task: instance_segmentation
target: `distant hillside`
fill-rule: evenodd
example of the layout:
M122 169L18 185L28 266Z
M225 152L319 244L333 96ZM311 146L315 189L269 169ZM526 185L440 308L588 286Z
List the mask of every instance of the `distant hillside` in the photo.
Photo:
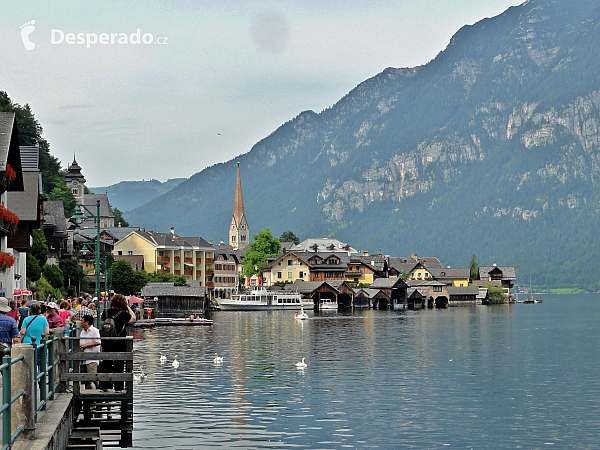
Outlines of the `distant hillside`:
M187 179L184 178L178 178L174 179L170 179L165 182L161 182L154 179L147 181L125 181L106 187L93 187L89 189L94 193L108 193L111 205L124 212L134 209L171 190Z
M246 212L252 234L269 226L275 235L291 229L299 238L333 236L359 249L377 250L396 256L418 253L438 256L444 264L466 267L473 253L480 263L514 264L521 282L528 284L530 274L535 286L575 286L593 290L600 289L600 265L595 263L600 252L600 45L600 0L530 0L495 17L459 29L443 52L425 66L399 69L389 68L358 86L333 106L318 114L307 110L283 125L240 157ZM233 206L235 160L203 170L169 192L126 215L131 223L164 231L175 225L178 234L199 235L207 239L226 239Z

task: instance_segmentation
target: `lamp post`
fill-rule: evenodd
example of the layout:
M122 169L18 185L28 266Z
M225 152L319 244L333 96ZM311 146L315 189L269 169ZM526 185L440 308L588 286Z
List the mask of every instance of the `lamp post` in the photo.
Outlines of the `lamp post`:
M99 329L101 320L100 315L100 269L101 271L100 262L100 200L97 200L96 205L96 214L94 214L86 207L93 205L76 204L77 210L72 219L83 219L88 218L82 213L81 208L83 208L93 218L96 225L96 240L94 249L95 259L95 275L96 297L96 301L95 301L97 313L97 326Z

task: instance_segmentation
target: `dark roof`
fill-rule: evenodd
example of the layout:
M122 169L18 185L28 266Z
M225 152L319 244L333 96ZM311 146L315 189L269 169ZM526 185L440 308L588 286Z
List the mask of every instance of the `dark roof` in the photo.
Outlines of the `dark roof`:
M442 268L443 266L437 257L390 257L388 263L389 266L396 268L397 265L401 265L406 264L414 266L419 262L429 269L430 268L436 268L434 267Z
M38 222L39 218L40 178L38 171L23 171L24 191L15 191L7 193L7 205L10 210L18 216L20 221Z
M141 295L144 297L195 297L202 298L206 297L206 287L194 286L176 286L172 283L148 283L141 291Z
M103 217L114 218L114 215L108 199L108 194L84 194L84 205L95 215L97 211L97 200L100 200L100 216ZM92 217L89 212L82 208L82 211L86 217Z
M23 171L39 171L39 148L36 144L36 146L20 146L21 163Z
M417 262L410 260L413 262L403 262L405 259L401 258L390 257L388 263L388 267L396 270L401 273L403 272L409 274L417 264Z
M475 295L475 296L479 294L479 288L475 286L465 287L453 287L449 286L448 291L449 295Z
M67 229L67 222L64 213L64 206L62 201L45 201L43 206L44 210L44 227L56 227L56 233L66 233Z
M470 278L470 268L428 268L429 272L436 278Z
M499 269L502 273L502 280L515 280L517 279L515 270L514 266L501 266L494 265L490 266L479 266L479 279L485 279L489 277L489 273L495 269Z
M372 298L380 291L379 289L361 288L353 288L354 294L357 295L361 292L363 292L367 297Z
M135 233L152 243L158 247L163 247L169 249L191 249L194 247L200 248L204 250L214 250L214 247L212 246L201 237L183 237L173 233L162 233L152 232L152 233L139 229L137 229L131 232Z
M407 286L405 282L400 278L377 278L368 288L375 289L384 289L401 288Z
M439 286L445 286L448 284L439 281L433 280L407 280L406 282L409 287L420 287Z

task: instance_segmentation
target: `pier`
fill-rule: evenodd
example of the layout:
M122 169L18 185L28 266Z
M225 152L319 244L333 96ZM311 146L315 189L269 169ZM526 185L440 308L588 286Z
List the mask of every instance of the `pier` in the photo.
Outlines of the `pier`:
M126 351L118 352L85 353L80 349L77 329L73 327L66 330L62 328L53 329L49 338L33 344L15 344L10 350L5 348L1 367L2 375L2 449L28 450L59 449L98 449L110 447L126 448L132 446L133 416L133 337L101 339L125 341ZM99 360L121 360L125 362L125 371L121 373L103 373L89 374L80 372L81 361L91 359L91 355ZM123 381L126 387L123 391L88 389L82 387L82 382Z

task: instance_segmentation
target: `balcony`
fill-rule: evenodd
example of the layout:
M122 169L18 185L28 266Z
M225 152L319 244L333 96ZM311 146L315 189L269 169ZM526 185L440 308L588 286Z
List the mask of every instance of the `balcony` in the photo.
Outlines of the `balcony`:
M362 275L362 271L358 270L348 270L345 272L346 276L360 276Z
M175 256L174 258L174 262L176 263L180 263L180 258L179 256Z
M196 258L196 264L202 264L202 258Z
M201 277L202 275L202 271L200 270L196 270L196 277Z
M213 276L214 272L212 270L208 270L205 272L205 276L208 277L208 278Z
M213 258L205 258L205 263L208 264L213 264L214 260Z
M157 261L160 265L160 263L170 263L171 261L170 257L166 256L159 256L157 257Z
M191 269L184 269L184 275L188 276L192 276L193 274L193 270Z
M192 264L193 262L193 258L189 257L185 257L184 259L184 263L187 263Z
M209 288L213 288L214 287L214 283L211 281L207 281L205 286Z
M175 275L181 275L181 271L178 269L177 268L174 272Z
M157 272L159 273L166 274L171 272L167 269L158 269Z

